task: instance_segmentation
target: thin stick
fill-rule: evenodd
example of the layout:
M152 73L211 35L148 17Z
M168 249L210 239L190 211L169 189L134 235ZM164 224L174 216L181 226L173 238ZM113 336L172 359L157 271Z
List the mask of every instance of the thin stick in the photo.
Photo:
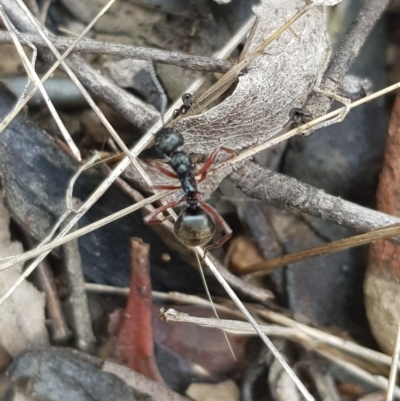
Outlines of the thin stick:
M204 290L205 288L206 293L214 314L217 319L220 320L218 313L216 309L210 293L209 290L204 273L199 255L196 251L197 250L193 250L197 260L199 269L203 284ZM226 333L223 329L222 331L223 333L226 341L234 359L235 359L236 362L236 357Z
M383 377L376 376L361 368L354 363L351 363L339 358L328 349L321 347L321 343L316 343L306 334L293 328L286 330L279 326L263 325L259 325L263 332L269 335L284 337L297 342L305 347L314 351L342 367L357 377L379 388L383 389L387 389L387 384ZM166 311L162 308L160 312L163 319L167 321L190 323L210 328L218 328L235 334L248 335L255 334L253 329L250 323L231 320L221 320L191 316L185 313L181 313L171 308ZM399 395L399 389L395 387L396 395Z
M113 56L143 60L170 65L172 65L191 70L205 72L226 73L233 66L232 62L225 60L202 56L196 56L174 51L168 51L144 47L138 47L89 39L85 39L75 46L73 52L83 54L105 54ZM52 42L59 51L64 51L72 45L74 39L58 36L51 36ZM26 33L21 33L21 39L29 41L39 47L47 47L46 44L40 36L36 34ZM12 43L11 35L4 31L0 31L0 43Z
M383 238L392 237L400 235L400 224L395 224L391 226L371 231L366 233L335 241L305 250L266 260L250 266L242 268L240 272L241 275L250 273L259 272L269 273L279 267L298 262L302 260L337 252L354 247L364 245Z
M2 6L0 4L0 14L6 27L8 30L13 40L15 46L30 80L32 82L38 87L43 97L52 116L72 153L79 162L81 159L81 155L79 150L75 144L69 133L57 112L42 83L41 84L40 79L27 56L17 36L19 33L9 19ZM23 98L14 110L18 109L23 102ZM29 42L25 42L32 48L35 47Z
M393 397L394 390L396 382L397 374L397 369L399 360L400 346L400 319L398 320L397 329L397 333L394 351L393 350L392 360L389 377L388 382L388 387L387 389L385 401L392 401Z
M253 326L249 323L235 320L207 318L192 316L186 313L182 313L171 308L165 311L163 307L160 311L162 319L168 322L170 321L175 322L196 324L203 327L219 329L233 334L248 335L256 335ZM299 332L294 329L275 325L259 325L265 334L276 336L282 336L293 339L298 336Z

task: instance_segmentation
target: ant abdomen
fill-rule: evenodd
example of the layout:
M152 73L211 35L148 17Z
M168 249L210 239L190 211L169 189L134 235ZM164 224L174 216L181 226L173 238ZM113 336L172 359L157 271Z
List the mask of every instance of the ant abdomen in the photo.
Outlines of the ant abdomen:
M175 223L174 228L176 236L181 243L189 247L201 246L207 244L212 238L216 230L215 222L209 214L203 209L198 207L194 208L189 207L182 210Z
M161 155L165 155L169 157L180 147L184 144L184 139L181 133L173 128L163 128L156 134L155 139L155 148L157 152Z

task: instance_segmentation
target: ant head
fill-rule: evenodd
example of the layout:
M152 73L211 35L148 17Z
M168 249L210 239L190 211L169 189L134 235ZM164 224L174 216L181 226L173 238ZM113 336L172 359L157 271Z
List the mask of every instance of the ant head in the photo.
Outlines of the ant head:
M186 93L182 95L182 101L185 106L189 109L192 106L193 102L193 98L191 94L190 93Z
M183 244L189 247L201 246L207 244L212 238L216 230L215 222L209 214L201 207L196 207L194 208L188 207L183 209L175 223L174 228L177 239Z

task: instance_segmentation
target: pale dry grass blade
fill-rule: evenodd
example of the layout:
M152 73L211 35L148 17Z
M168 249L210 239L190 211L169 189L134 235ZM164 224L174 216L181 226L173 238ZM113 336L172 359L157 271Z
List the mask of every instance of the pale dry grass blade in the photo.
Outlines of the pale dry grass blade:
M46 255L55 248L98 229L112 222L142 208L144 206L152 203L174 192L172 191L160 193L147 198L115 213L73 232L69 234L65 233L62 236L61 233L50 243L42 245L16 257L5 258L1 259L4 263L0 263L0 271L7 269L18 263L31 259L37 256L41 257ZM71 213L68 210L65 214L64 220ZM2 298L0 300L0 305L6 300ZM79 209L78 214L82 213L82 209ZM53 229L52 234L57 230ZM58 223L57 229L60 225Z
M25 52L19 40L18 35L19 33L9 19L2 6L0 6L0 14L4 23L12 38L17 51L21 59L23 65L27 73L29 80L38 87L51 114L72 153L79 162L81 159L81 155L79 150L75 144L69 133L57 112L42 83L41 83L40 79ZM14 110L18 109L23 102L24 98L20 98ZM27 43L36 53L36 48L28 42Z
M220 320L219 316L211 296L206 280L199 255L197 251L195 250L194 249L194 253L196 257L201 277L203 284L203 286L206 292L207 297L209 301L214 314L217 319ZM223 334L230 350L234 359L235 359L236 362L236 357L233 350L226 333L223 330Z
M387 389L385 401L392 401L394 393L396 383L398 368L399 357L400 351L400 318L397 325L397 333L395 343L394 351L393 351L391 367L388 382L388 387Z

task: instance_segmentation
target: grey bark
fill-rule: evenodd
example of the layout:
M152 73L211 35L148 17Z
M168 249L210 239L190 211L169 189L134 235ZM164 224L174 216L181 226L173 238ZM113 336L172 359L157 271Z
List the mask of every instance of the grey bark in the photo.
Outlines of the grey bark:
M361 231L367 231L395 224L400 222L400 218L395 217L367 208L328 194L323 191L292 178L286 176L258 166L250 162L248 162L229 176L230 180L235 184L248 196L254 199L262 200L282 209L289 210L293 210L308 214L336 224L341 225ZM395 238L393 242L400 243L400 238Z

